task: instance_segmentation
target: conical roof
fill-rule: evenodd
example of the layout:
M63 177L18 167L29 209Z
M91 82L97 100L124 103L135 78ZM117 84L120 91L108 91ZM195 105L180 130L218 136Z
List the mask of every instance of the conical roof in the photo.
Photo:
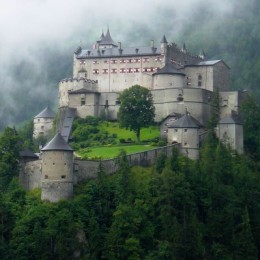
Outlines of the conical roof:
M46 108L33 118L54 118L55 114L54 113L50 108L48 105Z
M160 43L168 43L164 34Z
M21 157L34 158L38 158L38 156L34 153L28 149L26 149L21 151L20 150L20 155Z
M73 151L73 149L69 146L59 132L54 137L46 146L41 149L41 151L51 151L51 150L55 151L59 150L60 151Z
M103 38L101 35L101 39L99 43L101 45L110 45L117 46L113 40L110 34L110 32L108 28L106 35L104 36L103 34Z
M194 118L189 114L187 112L186 114L182 116L182 117L175 121L169 126L167 127L172 128L200 128L201 124Z
M154 75L159 74L165 74L180 75L185 76L185 74L177 70L173 64L169 63L167 63L164 67L160 69L156 72L155 71Z

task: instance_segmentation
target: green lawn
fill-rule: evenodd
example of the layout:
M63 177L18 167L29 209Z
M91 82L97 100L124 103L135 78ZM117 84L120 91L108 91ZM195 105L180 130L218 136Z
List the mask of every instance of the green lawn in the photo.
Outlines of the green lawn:
M136 135L133 131L127 130L124 128L120 128L118 123L116 122L109 122L107 123L105 122L100 125L100 129L108 132L110 134L108 135L116 134L118 140L123 139L127 140L128 139L132 139L130 140L136 141ZM156 126L150 126L149 128L145 128L141 129L141 135L140 133L141 141L143 140L152 139L160 136L159 128Z
M75 153L84 159L104 159L115 158L119 153L121 149L125 150L127 154L130 154L145 151L154 149L156 147L149 145L122 145L118 146L114 146L98 147L92 147L81 149Z

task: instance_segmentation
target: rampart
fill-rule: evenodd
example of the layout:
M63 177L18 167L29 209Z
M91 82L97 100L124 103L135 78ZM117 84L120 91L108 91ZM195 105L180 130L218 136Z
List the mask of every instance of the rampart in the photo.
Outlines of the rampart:
M81 182L88 179L96 179L100 163L104 166L106 173L110 175L116 172L117 168L117 159L113 159L103 160L98 161L88 160L74 159L74 184ZM21 163L21 169L19 177L21 185L27 190L30 190L41 186L41 167L42 159L34 161ZM143 152L131 154L127 156L130 166L137 166L135 165L144 166L151 166L155 161L159 154L164 153L169 158L172 154L173 147L177 147L179 149L179 144L174 144L172 145L166 146Z

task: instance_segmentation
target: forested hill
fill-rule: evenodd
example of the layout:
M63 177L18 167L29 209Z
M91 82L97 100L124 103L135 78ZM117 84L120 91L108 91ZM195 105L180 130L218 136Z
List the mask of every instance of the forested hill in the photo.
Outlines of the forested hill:
M75 259L134 259L155 260L166 259L259 259L260 245L260 211L259 204L260 194L259 190L260 184L259 165L243 157L233 154L227 149L210 136L202 149L200 161L193 161L181 156L175 150L172 158L166 159L164 155L159 155L153 168L141 168L137 167L130 169L124 151L118 157L119 169L115 175L108 177L101 164L97 179L78 185L75 190L73 199L54 204L40 201L39 190L25 192L9 174L14 174L16 163L14 146L17 142L17 137L11 129L6 129L5 136L0 139L0 149L9 147L8 152L1 154L1 158L0 229L0 259Z

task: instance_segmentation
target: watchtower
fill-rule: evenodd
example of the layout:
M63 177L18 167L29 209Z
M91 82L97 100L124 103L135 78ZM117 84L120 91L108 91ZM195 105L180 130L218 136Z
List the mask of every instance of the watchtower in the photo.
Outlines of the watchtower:
M41 197L42 200L47 200L51 202L57 202L62 199L67 199L73 196L73 149L70 147L68 145L59 132L45 147L41 149L42 153L42 175L41 184L42 188Z

